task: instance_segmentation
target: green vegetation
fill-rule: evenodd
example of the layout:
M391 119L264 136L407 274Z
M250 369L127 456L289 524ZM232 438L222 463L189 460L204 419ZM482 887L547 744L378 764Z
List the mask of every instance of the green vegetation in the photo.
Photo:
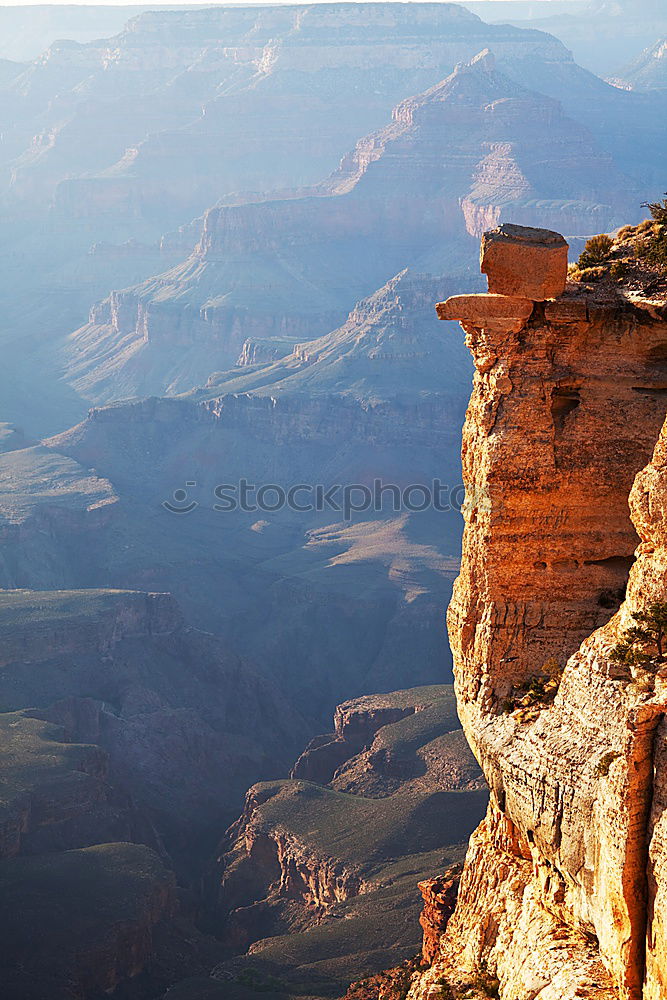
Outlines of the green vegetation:
M285 984L279 979L272 975L263 975L259 973L251 968L246 968L241 971L237 978L237 983L257 992L264 993L277 993L284 992Z
M104 589L91 589L89 590L61 590L45 591L23 590L0 591L0 628L5 637L8 629L19 628L29 628L33 630L35 626L50 628L66 622L69 626L85 619L94 619L101 620L114 612L118 605L118 596L125 596L130 600L145 601L145 595L136 591Z
M358 705L367 704L372 707L403 708L409 708L417 706L428 706L440 702L444 702L454 706L455 712L455 699L452 684L435 684L433 685L425 685L383 694L364 696L354 699L354 703Z
M309 782L284 780L264 783L255 786L264 801L261 807L262 825L269 829L286 828L316 855L334 857L346 866L357 868L366 877L376 872L389 859L437 849L442 845L461 843L483 817L486 803L486 791L445 791L428 794L395 794L386 798L367 798L338 791Z
M461 786L482 778L460 727L452 685L416 688L404 704L413 706L416 710L398 721L381 726L367 751L349 761L339 769L330 785L336 790L370 798L385 798L399 791L434 789L448 784L444 776L452 766L458 772Z
M393 724L384 727L378 731L373 744L374 749L386 748L391 751L393 756L405 758L430 741L441 735L445 729L454 730L460 729L454 692L452 685L443 685L416 689L412 693L412 703L421 701L426 707ZM405 704L411 703L406 699Z
M62 727L30 717L22 712L0 714L0 748L3 764L0 774L0 820L5 836L18 835L18 830L23 827L23 838L29 837L33 826L38 827L40 808L45 801L52 810L53 803L60 799L64 804L63 809L74 816L73 802L81 801L81 815L95 812L91 803L98 797L101 779L96 776L103 768L106 757L104 751L92 746L62 742ZM26 829L22 812L28 807L38 819Z
M600 777L606 777L609 773L612 764L619 756L619 754L615 752L605 753L598 763L596 770L596 774Z
M623 231L627 237L634 238L634 251L637 258L649 265L667 272L667 197L660 201L644 203L642 207L648 208L651 218L644 221L633 231L627 229Z
M660 225L667 226L667 196L662 201L651 203L652 202L643 203L642 207L645 207L649 209L652 219Z
M507 714L516 712L518 721L525 723L534 721L542 710L548 707L554 700L558 691L562 674L562 668L555 658L550 658L543 666L540 674L527 679L520 685L513 688L509 696L502 704L502 711Z
M612 239L606 234L600 234L589 239L586 243L584 251L581 254L578 261L578 266L581 270L606 264L609 259L614 244Z
M635 247L636 255L648 264L662 269L667 268L667 224L654 223L642 231L636 240Z
M570 268L570 279L588 283L610 278L615 283L623 281L643 289L667 278L667 197L660 201L643 203L642 207L649 209L650 217L638 225L622 227L614 239L606 234L597 235L588 240L577 263Z
M613 662L633 667L658 667L667 661L667 602L665 603L655 603L649 606L647 610L633 613L634 624L622 634L620 641L613 650L610 657Z

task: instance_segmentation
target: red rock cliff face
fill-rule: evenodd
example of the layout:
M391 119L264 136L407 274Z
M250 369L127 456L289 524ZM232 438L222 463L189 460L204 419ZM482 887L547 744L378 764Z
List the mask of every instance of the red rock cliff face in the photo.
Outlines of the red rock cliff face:
M461 318L477 369L464 435L464 474L468 492L462 569L449 612L459 709L464 728L492 789L489 813L471 841L456 907L432 970L416 980L411 997L420 1000L442 975L459 986L488 971L499 978L501 1000L559 1000L588 997L656 1000L667 995L666 954L665 714L667 689L661 675L619 665L609 655L634 613L667 597L665 566L667 480L665 430L651 459L664 418L667 383L667 308L621 292L609 298L570 289L544 302L532 288L528 294L459 297L440 306L442 318ZM539 267L549 268L543 234L533 237L544 253L525 277L540 280ZM616 614L629 572L628 596ZM513 254L510 238L500 257Z

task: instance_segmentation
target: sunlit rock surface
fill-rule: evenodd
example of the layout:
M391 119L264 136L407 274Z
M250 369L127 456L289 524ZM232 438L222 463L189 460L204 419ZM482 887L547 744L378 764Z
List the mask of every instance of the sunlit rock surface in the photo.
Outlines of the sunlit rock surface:
M666 303L642 301L641 291L601 287L598 292L573 286L546 308L538 303L521 330L484 326L483 304L477 321L467 313L463 325L478 370L463 437L464 475L469 493L462 568L448 616L462 724L493 791L488 815L471 840L456 907L431 971L416 979L411 996L423 998L440 975L460 985L485 971L497 976L502 1000L588 997L633 999L664 996L664 834L662 822L665 693L662 678L617 664L609 655L634 612L665 599L664 550L664 431L667 342Z

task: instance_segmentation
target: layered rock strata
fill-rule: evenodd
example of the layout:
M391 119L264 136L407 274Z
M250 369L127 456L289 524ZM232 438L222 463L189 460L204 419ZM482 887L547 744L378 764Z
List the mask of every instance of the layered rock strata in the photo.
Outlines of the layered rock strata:
M86 398L99 402L130 395L185 390L208 377L212 369L254 359L256 342L259 356L286 356L298 341L320 337L341 322L350 306L402 268L428 269L432 260L446 261L448 277L462 291L468 288L468 255L481 231L511 216L529 225L541 219L568 232L588 232L619 225L640 198L629 196L628 180L580 123L566 115L558 102L518 83L497 66L494 54L485 48L436 85L397 104L386 127L367 133L322 184L240 204L220 204L205 213L200 242L184 263L133 287L117 290L91 310L88 324L73 333L64 346L68 381ZM542 148L551 148L549 171L544 170ZM591 177L595 177L596 199L590 199Z
M665 560L666 431L649 461L663 422L667 389L667 310L664 303L643 301L642 296L571 288L554 300L535 301L526 319L524 303L538 274L529 273L500 319L484 295L442 305L441 314L461 317L477 371L463 441L464 476L468 492L462 566L449 613L459 710L464 729L493 791L487 817L471 839L457 904L432 969L415 980L413 999L424 997L441 976L459 987L488 972L498 977L500 1000L561 1000L583 998L634 1000L665 997L665 715L667 689L659 672L617 664L612 652L635 613L666 599Z
M337 706L334 716L334 732L316 736L296 761L290 778L329 784L338 791L373 797L384 797L409 785L422 791L426 788L446 790L483 788L483 780L460 730L452 688L446 685L436 685L354 699Z
M390 703L390 698L383 699L381 695L363 697L337 706L334 716L334 732L316 736L298 758L290 774L291 778L328 783L336 771L362 749L370 744L378 730L418 711L419 707L413 705L397 706Z
M176 864L193 865L197 850L193 843L211 827L232 819L248 785L260 775L271 777L287 767L304 725L276 689L214 637L187 626L172 595L109 590L49 591L0 591L0 633L4 639L0 663L0 745L4 756L0 810L0 858L85 847L100 842L132 840L158 847L162 841Z

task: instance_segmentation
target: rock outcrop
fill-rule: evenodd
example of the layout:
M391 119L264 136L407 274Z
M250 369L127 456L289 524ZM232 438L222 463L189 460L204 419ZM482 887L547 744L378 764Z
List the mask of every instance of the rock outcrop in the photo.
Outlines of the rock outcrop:
M557 299L534 302L530 318L511 324L488 320L487 296L467 300L461 317L477 371L464 434L464 474L468 492L462 568L448 615L461 723L492 788L488 815L471 840L456 907L431 970L416 979L411 996L418 1000L441 975L457 989L484 972L497 976L501 1000L584 998L656 999L665 995L663 775L665 694L660 670L622 665L614 652L634 614L665 600L665 431L650 459L664 420L667 385L667 305L617 284L592 287L571 286ZM540 270L515 291L528 297Z
M440 790L483 788L481 777L460 730L452 689L444 684L357 698L337 706L334 716L335 732L315 737L297 760L290 777L330 785L339 791L372 797L383 797L405 788Z
M488 276L488 294L511 296L537 301L556 298L565 291L568 267L568 245L561 235L545 230L536 230L505 223L497 229L484 234L481 247L481 271Z
M420 710L413 704L399 705L395 696L383 696L379 695L357 699L337 706L334 716L334 733L318 735L310 743L296 761L289 777L295 779L309 780L324 784L329 783L339 768L371 743L378 730Z
M439 952L440 941L447 927L450 918L454 911L459 886L461 870L460 866L454 866L442 874L418 884L424 903L420 919L420 923L423 931L422 962L428 966L432 965Z

